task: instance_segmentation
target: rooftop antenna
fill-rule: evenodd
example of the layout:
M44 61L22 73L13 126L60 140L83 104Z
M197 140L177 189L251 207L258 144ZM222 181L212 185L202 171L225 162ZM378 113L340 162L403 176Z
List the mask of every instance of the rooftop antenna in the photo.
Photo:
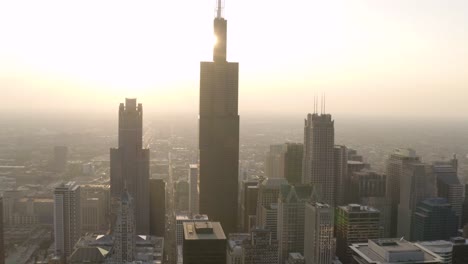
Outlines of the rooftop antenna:
M324 104L323 108L324 110L324 114L326 114L326 97L325 92L323 96L324 96Z
M216 11L217 15L217 18L222 18L222 11L223 7L222 4L222 0L217 0L217 7Z
M314 93L314 96L313 101L314 99L313 108L313 112L315 115L316 111L316 96Z

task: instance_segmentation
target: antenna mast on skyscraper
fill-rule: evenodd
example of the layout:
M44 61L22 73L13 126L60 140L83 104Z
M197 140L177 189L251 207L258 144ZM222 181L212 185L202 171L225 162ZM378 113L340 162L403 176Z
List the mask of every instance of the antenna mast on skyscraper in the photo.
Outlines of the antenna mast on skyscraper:
M222 13L224 6L223 0L217 0L216 14L216 18L222 18Z

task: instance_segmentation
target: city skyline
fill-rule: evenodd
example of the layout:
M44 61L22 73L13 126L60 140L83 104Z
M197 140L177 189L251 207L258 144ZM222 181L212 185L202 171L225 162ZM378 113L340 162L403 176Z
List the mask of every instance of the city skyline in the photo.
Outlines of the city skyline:
M449 115L466 118L466 107L463 103L467 81L466 50L468 38L462 30L467 23L467 3L463 1L398 1L297 1L288 6L260 0L252 3L228 1L226 16L231 22L229 57L234 61L242 61L244 66L240 68L240 114L263 113L279 113L300 114L310 111L310 101L314 94L327 93L329 110L337 115L344 113L359 115L427 116ZM182 1L161 4L146 2L131 4L119 2L100 2L62 3L54 1L44 1L37 5L30 3L31 11L25 10L19 2L4 3L0 14L0 31L5 37L0 46L0 86L8 99L0 109L15 112L58 112L71 113L80 111L110 113L109 109L124 97L137 97L146 105L148 113L196 113L198 98L197 61L209 59L214 38L208 28L214 15L214 2L206 0L202 2ZM267 102L271 105L282 105L281 109L258 107L259 102ZM356 104L365 93L366 104ZM49 99L48 93L54 93L60 100ZM16 109L18 104L29 105L24 109ZM167 28L165 21L176 21Z

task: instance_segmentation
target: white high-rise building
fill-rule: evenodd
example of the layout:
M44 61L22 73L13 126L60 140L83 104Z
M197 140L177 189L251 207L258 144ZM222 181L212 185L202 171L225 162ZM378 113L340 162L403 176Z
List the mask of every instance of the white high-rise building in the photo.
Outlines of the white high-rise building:
M65 184L63 183L54 189L54 225L55 247L55 255L66 258L70 256L74 247L76 242L79 240L81 231L80 204L80 186L73 182L69 182Z
M324 204L316 202L307 202L305 209L304 255L306 264L331 264L335 257L336 245L336 240L334 237L334 209L327 204Z
M189 211L193 214L198 214L199 212L199 176L199 171L198 164L190 164L189 167Z

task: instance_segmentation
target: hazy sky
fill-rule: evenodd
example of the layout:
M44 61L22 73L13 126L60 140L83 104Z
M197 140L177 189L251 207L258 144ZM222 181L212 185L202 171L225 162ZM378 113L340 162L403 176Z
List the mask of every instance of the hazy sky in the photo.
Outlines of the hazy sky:
M226 0L225 16L228 21L228 61L240 61L240 114L261 113L283 113L303 115L312 110L313 95L325 92L327 96L327 111L340 114L361 115L408 115L412 116L449 115L468 117L468 0ZM147 112L198 113L199 60L211 60L213 40L212 28L215 0L114 1L94 0L66 1L36 1L0 0L0 111L15 111L37 113L47 111L116 113L118 105L126 97L137 97Z

